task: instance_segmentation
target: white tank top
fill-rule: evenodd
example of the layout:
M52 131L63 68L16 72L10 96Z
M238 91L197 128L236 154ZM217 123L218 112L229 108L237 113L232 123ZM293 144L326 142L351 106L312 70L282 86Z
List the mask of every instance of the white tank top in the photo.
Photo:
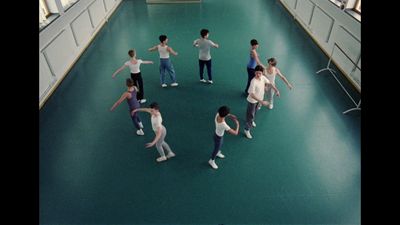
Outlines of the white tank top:
M271 74L268 73L268 71L267 69L265 75L269 81L273 84L275 84L275 80L277 72L276 68L273 68L273 70Z
M160 57L161 58L169 58L169 52L167 51L167 47L169 46L165 45L164 47L160 45L157 46Z
M218 112L215 117L215 122L216 128L215 132L218 136L222 137L223 136L225 131L227 131L231 129L229 126L225 121L221 123L218 123L217 119L218 115Z
M158 128L162 126L162 118L160 113L158 116L153 116L152 114L151 119L151 123L153 131L155 132L159 129Z

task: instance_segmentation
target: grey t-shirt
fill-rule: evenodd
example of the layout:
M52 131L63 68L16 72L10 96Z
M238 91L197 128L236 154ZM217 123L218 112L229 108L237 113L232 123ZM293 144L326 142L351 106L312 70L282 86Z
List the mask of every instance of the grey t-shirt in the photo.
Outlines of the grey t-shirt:
M216 44L214 43L210 40L201 38L194 41L195 42L197 42L197 46L199 49L199 59L202 60L206 60L206 61L211 59L210 51L210 47L211 47Z

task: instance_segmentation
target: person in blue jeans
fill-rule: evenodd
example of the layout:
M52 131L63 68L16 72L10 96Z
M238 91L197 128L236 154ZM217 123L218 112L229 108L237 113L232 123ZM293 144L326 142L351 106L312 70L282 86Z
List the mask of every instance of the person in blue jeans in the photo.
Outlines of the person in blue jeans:
M247 84L245 89L244 94L246 97L248 94L248 89L250 85L251 80L255 77L255 68L258 64L259 65L264 69L267 67L263 65L259 59L259 57L257 51L256 51L259 46L258 42L256 39L252 39L250 42L251 46L250 51L250 56L249 61L247 65L247 69L248 77Z
M199 64L200 78L200 82L206 83L206 82L210 83L211 84L213 83L211 66L212 64L210 52L210 47L218 48L220 46L219 45L208 39L209 35L209 30L207 29L202 29L200 32L201 38L194 40L193 45L199 49ZM205 64L207 68L208 78L207 82L204 78L203 79L204 66Z
M238 135L239 131L239 122L236 116L232 114L230 114L230 109L226 106L222 106L218 109L218 113L216 115L214 120L216 128L213 136L214 140L214 149L208 162L210 166L214 169L218 169L218 167L215 162L216 157L222 158L226 157L222 154L221 149L223 142L223 138L225 131L226 131L233 135ZM236 128L235 129L231 129L228 124L224 121L226 117L230 117L236 124Z
M148 49L149 52L153 51L158 50L160 59L160 79L161 85L163 88L168 86L167 85L165 79L165 73L168 72L170 76L171 82L172 80L171 86L173 87L178 86L178 82L177 84L176 79L175 71L172 64L170 60L170 53L176 56L179 54L172 49L172 48L167 45L168 41L168 39L166 35L161 35L159 36L160 44L154 46Z
M112 111L126 99L129 107L129 112L134 125L137 129L137 130L136 134L141 136L144 135L143 129L143 125L137 113L131 113L132 110L140 108L140 104L137 99L137 94L138 88L134 85L134 81L130 78L128 78L127 80L126 78L127 91L123 93L119 100L118 99L110 109L110 111Z

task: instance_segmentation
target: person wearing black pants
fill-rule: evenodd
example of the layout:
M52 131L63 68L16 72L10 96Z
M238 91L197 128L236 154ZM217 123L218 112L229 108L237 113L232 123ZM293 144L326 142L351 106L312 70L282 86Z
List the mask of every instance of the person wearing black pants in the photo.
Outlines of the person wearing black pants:
M145 103L147 99L144 99L144 93L143 80L141 75L140 66L142 64L153 64L153 61L147 61L139 59L136 59L136 53L134 49L132 49L128 51L128 55L130 56L130 60L124 63L124 65L122 66L113 73L112 78L115 78L116 75L125 68L128 67L130 68L131 79L133 80L135 86L137 86L139 90L138 89L137 96L137 100L141 103Z
M142 101L143 98L144 100L144 93L143 80L141 74L141 72L137 73L131 73L131 78L133 81L135 86L137 86L139 90L138 89L137 95L137 99L138 101Z

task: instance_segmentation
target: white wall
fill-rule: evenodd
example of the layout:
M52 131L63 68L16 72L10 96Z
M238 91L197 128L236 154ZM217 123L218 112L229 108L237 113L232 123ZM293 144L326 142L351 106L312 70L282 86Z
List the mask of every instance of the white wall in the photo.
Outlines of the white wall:
M115 10L122 0L79 0L79 1L45 28L39 34L39 109L55 89L77 60L108 18Z
M345 54L361 68L361 23L354 18L338 8L336 5L327 0L279 0L285 7L311 36L324 51L327 55L331 55L335 43L342 49ZM354 65L336 46L333 55L333 61L346 76L356 89L361 93L361 71L358 69L354 70Z

